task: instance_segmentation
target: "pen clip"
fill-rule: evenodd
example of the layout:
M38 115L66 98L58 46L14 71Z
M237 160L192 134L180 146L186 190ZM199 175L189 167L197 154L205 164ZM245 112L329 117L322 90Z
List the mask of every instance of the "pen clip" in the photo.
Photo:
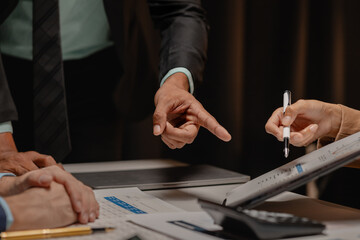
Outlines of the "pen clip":
M288 90L286 90L283 95L283 113L285 113L287 107L291 105L291 92Z

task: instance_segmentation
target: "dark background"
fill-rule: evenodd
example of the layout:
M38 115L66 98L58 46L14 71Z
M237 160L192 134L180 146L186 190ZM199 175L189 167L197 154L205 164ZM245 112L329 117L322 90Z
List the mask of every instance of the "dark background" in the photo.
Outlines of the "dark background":
M228 143L222 142L203 128L194 143L178 150L170 150L156 138L152 136L151 117L141 122L128 124L124 133L128 135L122 158L127 159L166 157L192 163L208 163L236 171L248 174L253 178L304 154L304 148L291 147L290 157L286 160L283 156L283 144L265 132L264 127L268 118L274 110L282 105L282 95L284 90L289 89L293 94L293 102L299 99L314 99L343 104L360 110L359 84L360 72L360 1L354 0L227 0L218 1L204 0L203 5L206 10L210 27L208 57L203 85L194 94L205 107L232 135L232 140ZM356 190L360 177L360 170L343 168L319 180L320 184L320 198L354 207L360 208L360 197ZM305 193L304 187L297 192Z

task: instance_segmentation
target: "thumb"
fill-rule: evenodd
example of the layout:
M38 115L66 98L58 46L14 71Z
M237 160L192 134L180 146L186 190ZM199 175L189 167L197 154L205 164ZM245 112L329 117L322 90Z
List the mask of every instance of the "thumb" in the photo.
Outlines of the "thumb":
M162 134L166 126L167 116L168 110L169 112L169 108L167 105L160 103L156 106L156 108L153 115L153 134L156 136L158 136Z
M33 187L49 187L53 179L51 175L45 173L45 174L40 170L36 170L34 171L29 172L25 175L23 180L22 178L20 184L23 190Z
M282 125L286 127L291 125L295 120L297 116L296 108L295 110L293 106L292 104L292 106L288 106L286 109L285 113L284 113L281 121Z
M43 175L41 175L37 180L37 184L38 182L39 186L45 187L50 186L51 183L53 179L52 176L45 174Z

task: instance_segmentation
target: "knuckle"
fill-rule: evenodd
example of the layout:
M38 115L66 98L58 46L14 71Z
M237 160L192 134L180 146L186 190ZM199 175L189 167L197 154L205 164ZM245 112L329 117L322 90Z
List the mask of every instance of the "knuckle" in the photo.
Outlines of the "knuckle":
M196 103L200 109L204 109L203 104L202 106L201 102L197 101L194 96L191 95L191 100L195 101L195 105Z
M182 147L182 143L178 142L173 145L178 149L180 149Z
M50 162L54 161L55 163L55 160L52 156L48 155L44 158L48 161L52 161Z
M296 102L301 106L305 104L305 100L304 99L300 99Z
M184 143L180 144L178 147L179 149L184 147L186 144Z
M84 185L86 190L92 194L93 191L92 190L89 186L85 185Z
M168 143L165 144L169 147L169 148L174 150L175 149L177 148L173 145Z
M157 111L155 111L153 115L153 120L155 121L161 118L162 118L163 114L161 112Z
M292 105L291 105L287 107L286 106L286 110L284 114L282 114L282 119L284 116L288 116L292 114L293 110L292 109Z
M187 144L192 144L194 142L195 138L194 136L193 138L191 138L187 139L187 140L184 144L184 145Z
M307 145L307 141L303 140L305 141L301 141L299 144L299 146L307 146L306 143Z
M21 162L27 161L25 160L27 159L25 153L18 153L20 154L16 154L14 157L15 160Z
M43 169L47 169L51 171L59 171L60 169L56 166L52 165L54 166L50 166L46 168Z
M183 144L187 143L189 144L193 143L193 142L195 139L197 135L198 134L191 134L191 135L186 137L186 142Z
M180 144L184 143L184 144L188 143L189 144L193 142L197 135L197 133L195 132L188 132L182 136L182 140L179 142Z

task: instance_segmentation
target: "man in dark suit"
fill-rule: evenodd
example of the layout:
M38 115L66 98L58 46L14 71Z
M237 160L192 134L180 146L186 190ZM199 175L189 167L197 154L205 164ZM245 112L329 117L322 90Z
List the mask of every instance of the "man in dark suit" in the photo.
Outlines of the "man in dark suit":
M37 96L31 90L34 84L31 79L34 66L39 57L35 56L36 48L37 19L43 24L48 22L43 18L53 16L54 7L48 8L53 12L36 17L32 23L31 12L35 14L37 10L32 7L32 1L20 0L18 6L14 0L7 0L0 3L0 46L2 57L0 64L0 170L7 170L18 174L55 163L53 157L59 162L68 162L114 160L118 146L116 141L119 122L114 103L114 90L120 85L122 89L120 99L127 112L135 113L136 117L143 116L147 109L136 109L147 103L131 105L131 100L149 90L147 81L150 75L146 75L151 65L147 60L145 52L151 51L153 46L136 45L134 39L138 40L143 32L134 30L136 25L142 25L143 31L152 26L138 24L138 18L149 10L155 24L160 30L161 37L160 60L160 86L155 95L155 111L153 115L153 134L161 137L164 143L172 149L181 148L194 140L201 125L223 140L228 142L232 137L202 106L192 95L194 89L201 81L206 58L207 38L207 26L204 13L199 0L148 0L148 8L144 8L144 1L122 0L94 0L60 1L60 15L61 43L66 97L64 101L67 110L65 135L56 130L51 135L55 152L43 146L37 139L36 127L47 125L44 121L38 124L34 112L40 104L34 102ZM130 49L136 49L138 56L135 65L124 56L134 54ZM57 135L65 136L70 135L69 142L63 144L54 140ZM44 4L50 1L33 0L44 11ZM49 122L49 129L42 130L42 134L47 134L56 122ZM69 146L67 151L58 152L64 145ZM41 112L41 119L47 119ZM15 119L13 131L11 124ZM44 54L41 49L37 53Z

